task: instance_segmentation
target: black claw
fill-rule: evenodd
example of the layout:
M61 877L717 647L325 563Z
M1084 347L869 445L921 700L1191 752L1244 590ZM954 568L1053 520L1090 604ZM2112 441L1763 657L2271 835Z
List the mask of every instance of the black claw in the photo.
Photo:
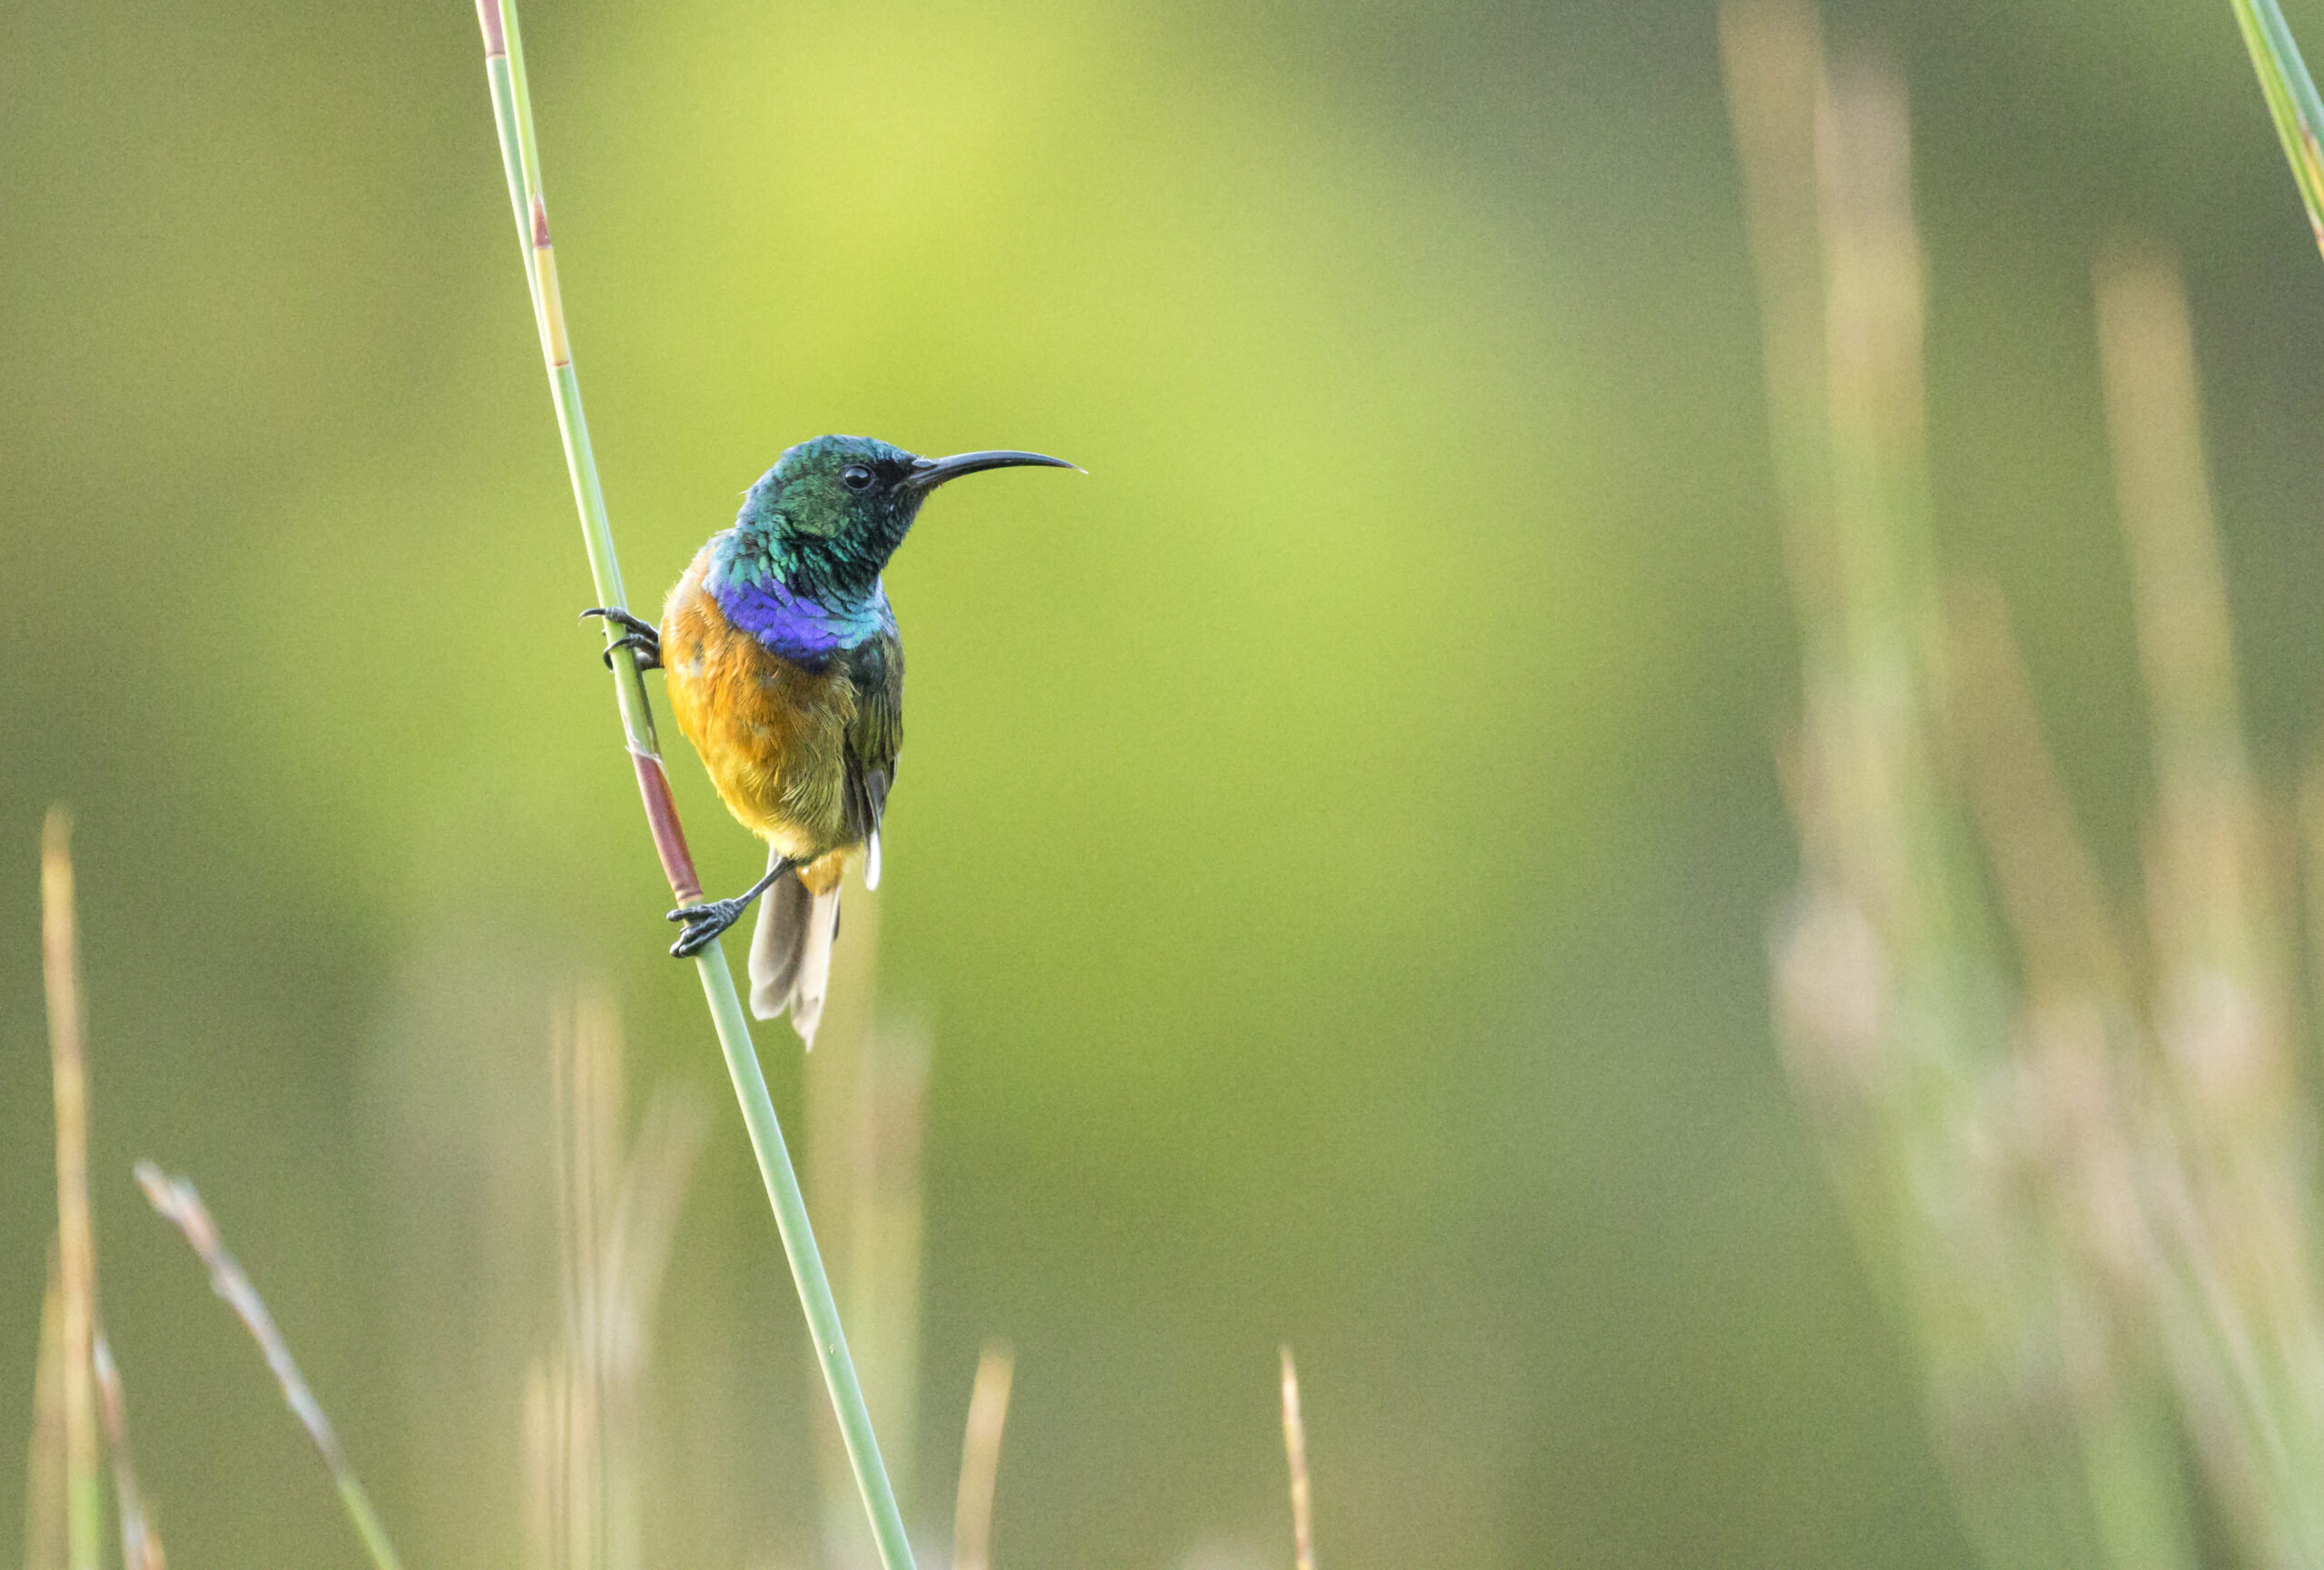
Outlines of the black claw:
M660 646L658 630L651 624L625 610L612 607L592 607L581 613L582 618L601 617L623 628L625 635L607 646L602 657L607 668L611 668L611 654L615 648L631 647L640 669L660 668Z
M712 900L668 911L665 920L686 923L686 931L670 951L673 957L686 958L701 952L734 923L778 878L795 870L795 863L784 858L772 863L766 874L742 895L728 899Z
M685 923L686 930L671 949L672 957L687 958L704 950L737 922L747 907L748 901L724 898L668 911L665 920Z
M600 607L585 609L580 615L582 618L601 617L613 622L632 632L655 636L657 631L653 625L624 609Z
M658 640L634 632L615 640L603 651L601 657L607 669L612 669L611 653L616 648L628 647L634 649L635 663L640 670L660 668Z

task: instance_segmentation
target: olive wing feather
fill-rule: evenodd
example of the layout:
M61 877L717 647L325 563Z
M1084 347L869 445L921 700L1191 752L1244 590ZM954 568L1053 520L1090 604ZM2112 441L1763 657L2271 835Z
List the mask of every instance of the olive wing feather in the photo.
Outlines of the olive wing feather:
M871 639L848 653L851 680L855 688L856 710L845 736L845 767L850 838L861 839L867 846L866 881L876 887L880 857L878 837L887 798L895 776L902 731L901 710L903 664L901 642L891 632Z

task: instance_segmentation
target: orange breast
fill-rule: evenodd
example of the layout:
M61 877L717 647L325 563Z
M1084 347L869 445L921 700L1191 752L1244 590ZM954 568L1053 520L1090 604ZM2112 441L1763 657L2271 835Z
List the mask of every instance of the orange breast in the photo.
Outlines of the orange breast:
M803 668L733 626L703 585L709 552L699 554L668 597L660 630L662 658L675 723L698 751L718 793L736 818L781 854L803 863L852 847L845 828L845 735L857 709L854 687L836 664L822 673ZM820 889L837 878L843 857L831 857L832 865L803 880Z

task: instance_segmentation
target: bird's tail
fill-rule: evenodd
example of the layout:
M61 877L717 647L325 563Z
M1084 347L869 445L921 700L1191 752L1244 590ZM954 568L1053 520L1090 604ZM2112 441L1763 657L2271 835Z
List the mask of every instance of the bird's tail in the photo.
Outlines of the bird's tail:
M836 883L827 894L812 894L796 875L783 875L762 898L750 955L751 1009L757 1019L772 1020L788 1009L794 1027L810 1050L825 1001L840 908L840 890Z

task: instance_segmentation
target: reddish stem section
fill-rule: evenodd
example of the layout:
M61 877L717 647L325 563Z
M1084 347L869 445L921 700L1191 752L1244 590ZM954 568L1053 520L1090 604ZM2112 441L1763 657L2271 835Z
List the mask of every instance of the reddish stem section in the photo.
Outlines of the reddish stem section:
M694 904L703 900L702 886L679 820L672 791L658 756L632 751L632 756L656 852L674 894L681 904Z
M500 0L478 0L478 8L484 36L487 59L503 56L507 52Z

